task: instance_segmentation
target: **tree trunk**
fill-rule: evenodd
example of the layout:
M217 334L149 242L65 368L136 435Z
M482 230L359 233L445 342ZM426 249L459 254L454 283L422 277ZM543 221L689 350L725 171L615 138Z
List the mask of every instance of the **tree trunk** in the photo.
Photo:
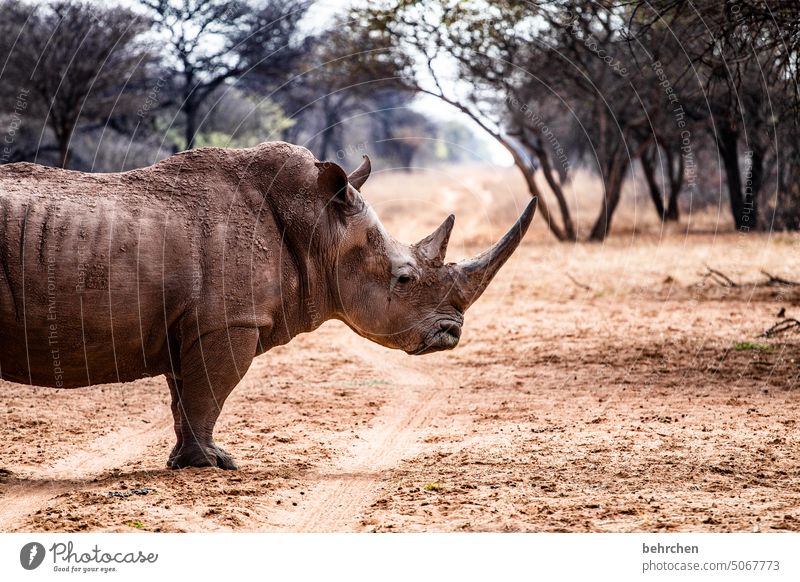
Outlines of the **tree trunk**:
M678 202L680 189L673 189L670 193L668 204L664 217L665 221L672 222L678 222L680 218L680 212Z
M323 130L321 136L319 151L319 159L324 160L328 159L328 152L332 149L333 139L333 125L327 124Z
M683 155L679 148L675 151L667 148L666 151L669 175L669 182L670 192L665 217L666 221L678 222L680 213L678 202L685 176L685 167ZM677 162L677 168L674 166Z
M759 204L759 196L763 181L764 170L765 152L764 148L760 147L754 147L752 151L749 181L749 187L747 183L743 193L743 198L744 212L749 214L750 219L749 224L752 229L760 229Z
M59 163L60 167L66 169L71 158L70 144L73 133L73 128L69 126L62 126L55 131L58 146L59 156Z
M185 149L188 150L193 149L195 142L197 127L197 117L199 106L191 100L185 101L184 112L186 118L185 129Z
M406 172L410 173L412 170L412 163L417 151L417 146L413 145L414 144L403 143L401 149L400 147L399 156L401 161L401 165Z
M778 177L777 192L775 198L775 208L773 222L774 228L778 230L800 231L800 151L790 151L779 159L776 171Z
M539 143L539 147L531 143L527 146L534 152L540 163L546 180L557 200L562 220L564 240L577 241L577 234L572 221L570 211L566 202L566 198L561 187L560 183L556 181L553 174L553 170L547 150L542 143L541 136L537 136Z
M589 240L597 242L602 241L606 238L610 230L612 218L620 200L622 184L628 167L628 153L622 148L619 149L622 151L617 153L614 158L610 170L604 183L605 190L600 212L589 236Z
M508 142L501 142L514 157L515 164L523 174L530 194L538 198L537 207L537 211L542 217L557 240L562 241L566 240L564 233L552 219L547 205L541 192L535 182L533 173L521 157Z
M70 154L70 147L71 131L63 134L59 135L58 140L59 157L59 161L60 167L66 169L69 162Z
M725 170L731 208L736 229L745 231L750 230L752 226L749 222L749 217L745 222L744 215L744 206L742 197L741 178L738 160L737 134L733 131L721 129L716 135L718 148Z
M338 103L332 102L330 95L326 95L322 101L322 110L324 126L320 134L319 159L326 160L329 156L329 152L333 151L336 127L340 122L338 107Z
M648 186L651 198L653 202L659 218L662 222L665 220L665 211L661 192L656 177L649 149L644 151L640 157L640 161Z

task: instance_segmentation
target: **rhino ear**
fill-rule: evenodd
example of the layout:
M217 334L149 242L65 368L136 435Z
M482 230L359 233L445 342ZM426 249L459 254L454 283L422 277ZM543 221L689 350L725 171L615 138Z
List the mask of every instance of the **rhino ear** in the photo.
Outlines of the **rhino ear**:
M351 197L349 191L349 182L348 177L344 170L337 164L332 162L318 162L315 164L319 169L318 184L320 191L326 195L328 200L343 203L349 202Z

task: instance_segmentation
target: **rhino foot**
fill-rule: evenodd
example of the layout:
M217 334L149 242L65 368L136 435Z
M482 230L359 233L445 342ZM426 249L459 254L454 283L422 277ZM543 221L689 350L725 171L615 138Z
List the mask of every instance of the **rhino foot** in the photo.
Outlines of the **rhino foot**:
M190 467L216 467L228 470L237 470L238 467L233 460L232 456L223 449L214 444L202 446L197 445L193 447L185 446L178 451L170 455L167 466L172 469L178 469Z

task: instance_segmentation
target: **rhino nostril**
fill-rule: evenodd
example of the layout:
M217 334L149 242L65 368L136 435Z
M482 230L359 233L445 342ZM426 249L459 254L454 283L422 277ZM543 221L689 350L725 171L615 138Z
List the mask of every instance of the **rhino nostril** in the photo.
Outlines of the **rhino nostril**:
M457 324L453 322L440 322L440 328L441 332L445 333L452 336L456 338L460 338L461 332L461 327Z

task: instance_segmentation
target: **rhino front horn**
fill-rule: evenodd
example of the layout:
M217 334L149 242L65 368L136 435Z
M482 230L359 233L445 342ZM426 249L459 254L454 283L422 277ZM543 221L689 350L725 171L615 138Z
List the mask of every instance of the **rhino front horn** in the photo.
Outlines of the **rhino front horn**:
M363 160L359 167L348 176L348 180L353 187L360 191L361 188L369 177L371 172L371 164L368 156L363 154Z
M454 265L455 283L453 291L453 303L463 312L479 298L499 270L516 249L527 231L535 213L538 198L534 197L527 206L518 220L506 234L492 247L474 258L462 261Z

